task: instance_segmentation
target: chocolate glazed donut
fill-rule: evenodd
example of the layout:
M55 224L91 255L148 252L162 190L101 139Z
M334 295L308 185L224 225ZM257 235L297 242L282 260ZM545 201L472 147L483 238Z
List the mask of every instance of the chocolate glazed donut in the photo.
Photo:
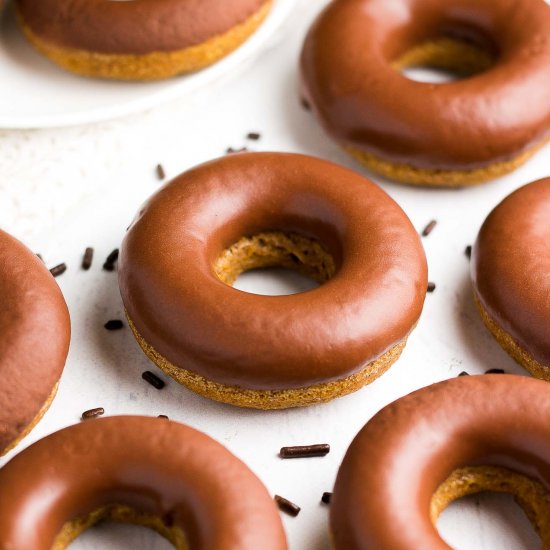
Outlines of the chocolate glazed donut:
M119 283L130 326L143 350L158 366L181 383L207 397L245 407L281 408L322 402L354 391L381 375L398 358L421 312L427 287L426 259L417 233L399 206L380 188L355 173L328 162L301 155L271 153L235 154L192 169L165 186L144 205L123 241L119 262ZM319 288L289 296L260 296L230 288L241 271L275 265L296 269L322 283Z
M135 0L131 2L107 0L39 0L16 0L19 17L26 36L39 51L64 68L85 76L132 80L151 80L164 78L200 69L215 62L235 49L251 35L265 18L271 5L271 0L202 0Z
M484 322L498 342L515 360L536 377L550 381L550 177L522 187L503 200L491 213L483 224L472 252L471 273L476 303Z
M164 419L128 416L91 420L59 431L35 443L13 459L0 472L0 549L5 550L63 550L83 531L102 519L145 525L157 531L173 543L178 550L285 550L287 546L280 518L274 502L260 481L243 463L217 442L192 428Z
M0 231L0 446L0 456L14 447L31 430L48 409L55 395L68 353L70 337L70 321L66 303L56 282L41 260L20 242L4 232Z
M454 499L483 491L512 493L541 536L543 548L550 548L550 425L547 418L550 413L550 385L534 379L508 375L482 375L459 378L436 384L413 393L384 408L359 432L347 452L338 474L332 499L330 524L335 550L451 550L450 546L441 539L435 526L438 516Z
M547 98L550 87L550 7L542 0L356 0L334 0L320 15L307 36L301 58L303 94L328 133L350 153L371 169L393 180L422 185L459 186L482 182L513 170L522 163L547 140L550 134L550 103ZM443 84L415 82L406 77L399 71L408 66L430 66L459 71L467 78Z

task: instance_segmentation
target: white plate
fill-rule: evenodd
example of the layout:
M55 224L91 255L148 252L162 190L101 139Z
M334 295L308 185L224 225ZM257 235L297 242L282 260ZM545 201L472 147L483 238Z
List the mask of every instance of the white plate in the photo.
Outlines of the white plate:
M8 9L2 19L0 31L0 80L3 84L0 94L0 128L10 129L58 127L82 124L107 120L137 112L201 89L223 76L229 74L256 54L281 25L299 0L275 0L271 13L255 33L237 50L214 65L194 74L153 83L115 82L83 78L64 71L36 52L23 36L16 22L13 9Z

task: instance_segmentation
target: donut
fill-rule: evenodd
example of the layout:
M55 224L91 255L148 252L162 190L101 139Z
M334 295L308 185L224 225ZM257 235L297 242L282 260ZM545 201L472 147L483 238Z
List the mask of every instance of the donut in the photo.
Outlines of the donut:
M247 466L221 445L206 435L187 426L165 419L134 416L125 416L90 420L61 430L31 445L0 470L0 484L2 491L0 502L0 549L63 550L86 529L99 521L106 520L143 525L156 531L169 540L177 549L215 550L286 550L287 546L281 520L275 504L263 485Z
M205 397L239 406L267 409L300 406L327 401L356 390L385 372L400 354L421 313L427 286L426 258L416 230L399 206L380 188L354 172L325 161L301 155L278 153L246 153L230 155L194 168L167 184L144 205L125 236L119 256L119 284L129 323L141 348L157 366L182 384ZM316 289L288 296L261 296L230 288L242 271L270 266L281 266L299 271L322 284Z
M482 225L472 252L471 274L475 300L484 323L507 353L535 377L550 380L550 340L548 332L550 319L550 178L545 178L522 187L503 200L490 214Z
M512 494L531 520L542 540L544 549L550 546L550 426L547 419L550 412L550 385L528 377L495 374L459 378L435 384L395 401L372 418L353 440L339 469L331 502L330 525L334 550L452 550L442 539L435 526L439 514L453 501L467 495L487 491Z
M70 319L65 301L55 280L39 258L19 241L0 229L0 339L0 456L11 450L32 430L46 412L54 398L68 352L70 337Z
M410 184L442 186L462 186L484 182L510 172L527 160L550 136L550 104L547 91L550 87L550 7L542 0L383 0L334 0L320 15L308 33L301 56L302 92L326 131L349 153L372 171L393 180ZM461 80L440 84L412 81L400 72L410 66L428 66L454 71L464 76Z
M62 0L16 0L18 16L25 35L38 51L63 68L83 76L125 80L157 80L201 69L221 59L242 44L259 26L268 14L272 0L225 0L222 6L218 0L136 0L132 1L76 0L69 2Z

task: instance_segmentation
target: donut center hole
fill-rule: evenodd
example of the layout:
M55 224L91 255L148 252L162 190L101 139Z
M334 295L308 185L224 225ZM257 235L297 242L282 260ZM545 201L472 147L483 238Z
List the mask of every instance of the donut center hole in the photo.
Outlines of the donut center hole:
M489 466L464 467L455 471L440 486L432 497L430 511L432 521L449 546L462 550L468 550L480 547L482 538L485 543L489 540L494 541L493 548L538 548L542 539L544 549L550 544L550 494L541 483L507 469ZM456 545L455 540L462 538L464 531L470 532L471 542L470 546ZM476 534L475 525L480 526Z
M393 62L393 67L409 79L414 81L440 84L465 79L487 71L495 64L496 56L493 52L469 41L446 37L441 37L426 41L414 46Z
M215 262L214 269L216 276L225 284L254 294L275 295L293 294L313 289L327 281L334 275L336 267L333 257L319 241L295 233L271 232L264 232L248 237L243 237L222 252Z
M156 516L141 512L125 505L107 505L87 515L76 518L66 523L56 538L51 550L78 550L82 548L118 548L122 549L155 547L160 550L167 550L171 549L184 550L188 549L183 532L179 527L171 525L171 521L167 522Z

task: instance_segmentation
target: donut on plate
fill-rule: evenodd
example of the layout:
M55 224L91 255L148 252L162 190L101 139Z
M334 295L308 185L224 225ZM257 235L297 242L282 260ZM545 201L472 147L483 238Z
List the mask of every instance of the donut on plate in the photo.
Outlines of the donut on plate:
M486 181L511 171L527 160L550 136L550 70L550 7L542 0L344 0L334 0L320 15L309 32L302 51L301 66L304 99L309 103L326 131L351 154L370 169L390 179L412 184L446 186L462 186ZM464 79L440 84L412 81L401 73L409 66L431 66L463 72Z
M358 389L384 373L399 356L420 315L427 287L426 258L417 233L400 207L379 187L353 172L325 161L301 155L274 153L247 153L228 156L188 171L162 188L143 206L125 236L119 259L119 284L129 323L143 351L166 373L203 396L241 406L267 409L307 405L327 401ZM294 269L320 282L320 288L289 296L261 296L230 288L240 273L246 270L276 265Z
M221 59L242 44L257 28L268 14L272 0L153 0L114 1L110 0L39 0L16 0L17 11L25 35L40 52L65 69L84 76L126 80L157 80L201 69Z
M287 546L280 517L274 502L259 479L244 464L221 445L204 434L186 426L165 419L128 416L89 420L54 433L27 448L0 470L0 547L4 550L63 550L84 531L99 521L107 520L144 525L159 532L179 550L286 550Z
M375 415L357 435L348 450L338 473L331 503L330 527L335 550L452 550L442 539L435 526L438 516L451 502L464 496L484 491L512 493L536 528L545 549L550 547L550 425L547 418L550 413L550 385L539 380L509 375L481 375L453 379L424 388L394 402Z
M21 439L31 431L49 407L55 395L68 353L70 337L70 321L67 307L59 287L40 259L20 242L0 229L0 331L0 457L18 444Z
M472 252L471 273L476 303L485 324L502 347L520 364L534 376L550 381L550 177L529 184L512 193L493 210L482 226Z

